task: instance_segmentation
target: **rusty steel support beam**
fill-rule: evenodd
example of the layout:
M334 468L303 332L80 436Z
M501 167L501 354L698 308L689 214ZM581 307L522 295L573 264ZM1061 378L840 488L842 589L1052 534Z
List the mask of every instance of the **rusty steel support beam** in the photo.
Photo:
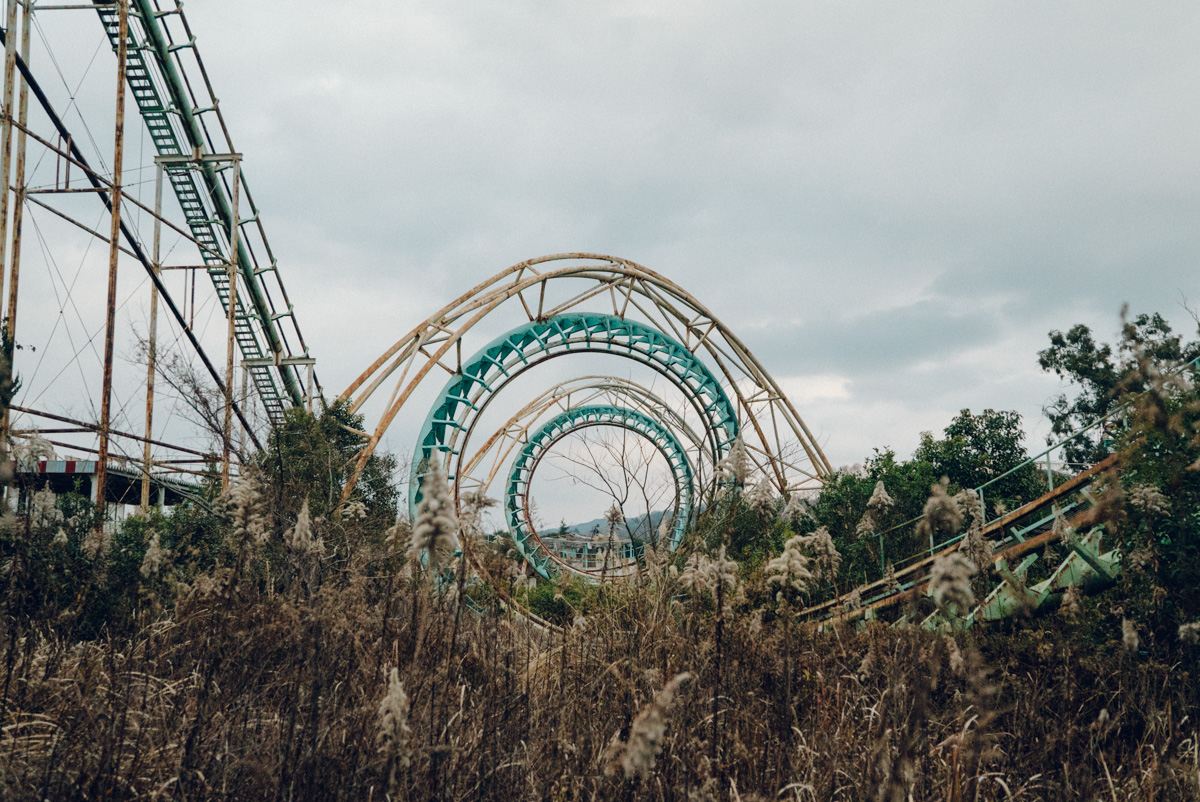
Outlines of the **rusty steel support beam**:
M96 476L96 502L100 509L100 531L103 532L103 523L106 516L105 488L109 447L109 431L111 407L113 360L118 266L120 251L118 244L121 234L122 173L124 141L126 67L129 11L128 0L116 0L118 9L119 35L117 54L117 88L115 104L114 154L113 167L109 264L106 307L106 319L100 420L100 432Z
M173 462L165 461L155 461L154 466L166 468L168 473L177 473L193 475L200 477L210 477L211 473L180 467L171 467L180 461ZM91 454L97 454L98 450L90 447L44 438L47 443L66 449L70 449ZM209 464L215 463L215 460L197 460L189 462Z
M12 380L15 351L19 276L21 255L24 203L27 190L25 176L27 139L24 129L28 115L28 84L22 75L20 86L18 105L18 127L15 183L15 198L13 216L13 235L8 283L8 300L5 312L4 335L12 345L0 363L0 385L5 385ZM28 64L30 47L31 11L32 0L25 0L23 7L22 24L21 57ZM0 436L6 439L10 430L10 417L9 410L6 406L0 416ZM4 263L0 253L0 267Z
M151 284L151 290L147 353L146 406L145 417L145 440L143 452L144 470L141 491L140 507L144 511L148 511L150 503L151 475L151 439L153 430L154 392L157 344L158 293L156 284ZM157 163L156 168L155 203L156 214L154 218L152 249L152 266L156 275L161 273L161 217L163 174L163 166Z
M9 193L13 122L15 118L13 111L17 40L15 36L6 36L5 47L3 99L2 103L3 119L0 129L0 196L0 274L4 272L6 254L4 246L7 242L10 199ZM7 5L5 28L6 32L12 31L17 23L17 10L20 0L8 0Z
M148 442L153 445L204 458L209 462L218 462L218 457L212 454L181 446L160 440L147 438L142 436L110 428L109 432L110 436L124 438L140 442ZM99 425L64 416L15 405L10 408L17 412L76 426L85 431L95 433L99 433Z
M190 344L200 359L219 392L225 392L222 377L201 345L193 329L158 275L154 273L150 260L143 251L137 239L122 220L120 230L129 250L121 249L137 258L158 290L163 301ZM92 170L60 117L23 60L18 56L16 65L32 93L67 147L68 166L73 162L84 170L85 176L94 187L102 190L97 193L107 208L112 208L111 184ZM235 411L244 426L248 428L249 437L256 447L261 449L262 445L257 436L250 427L239 405ZM29 137L56 153L64 153L31 131L27 131ZM134 204L152 214L151 208L142 205L132 198L124 198L125 202ZM164 225L187 237L191 237L167 220L163 220ZM4 30L0 28L0 38L6 46L9 38Z
M232 413L234 406L234 395L233 388L234 380L235 358L238 347L236 336L237 310L237 295L239 228L239 216L240 158L234 154L231 158L233 171L230 226L230 251L227 269L228 280L227 351L227 359L225 379L225 406L223 432L223 455L221 481L222 493L229 489L230 477L230 462L232 446Z
M14 115L12 111L14 74L16 66L16 38L10 34L5 36L4 83L2 117L0 124L0 281L4 274L8 216L10 153ZM5 329L2 343L4 375L11 379L12 373L11 364L16 352L13 341ZM0 462L5 466L9 465L8 448L9 434L6 415L0 418ZM5 27L6 35L11 32L17 18L16 12L18 0L8 0Z

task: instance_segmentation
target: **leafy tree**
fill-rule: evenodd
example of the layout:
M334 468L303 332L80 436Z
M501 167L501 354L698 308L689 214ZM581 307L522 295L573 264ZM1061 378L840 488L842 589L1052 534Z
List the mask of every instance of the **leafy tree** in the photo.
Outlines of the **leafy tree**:
M876 449L859 470L841 471L827 481L804 515L795 525L800 534L815 531L820 525L828 528L842 557L842 583L851 585L881 578L887 561L898 562L927 549L927 542L917 535L911 521L921 515L932 485L945 476L951 480L950 492L977 487L1009 471L1027 459L1018 412L988 410L976 415L965 409L945 428L942 440L926 433L910 461L898 460L893 449ZM1035 466L1029 466L994 484L984 494L989 507L1000 500L1012 508L1040 495L1044 487ZM867 516L869 500L878 482L882 482L894 503L889 509Z
M1037 354L1040 367L1075 386L1076 394L1072 399L1064 392L1043 409L1053 428L1047 443L1075 434L1118 406L1118 394L1122 391L1139 392L1145 383L1134 375L1138 352L1164 366L1188 361L1200 355L1200 342L1184 343L1160 314L1150 315L1143 314L1123 323L1123 343L1118 348L1097 342L1089 326L1077 324L1065 333L1056 330L1049 332L1050 346ZM1064 449L1067 461L1086 465L1100 461L1109 454L1120 430L1118 421L1111 421L1071 441ZM1132 377L1134 386L1124 386Z
M865 462L862 471L841 471L827 482L804 516L795 524L800 533L813 532L820 526L827 526L843 558L841 573L851 585L881 578L886 561L898 561L919 551L922 546L913 526L896 526L919 516L932 486L940 477L932 464L925 460L898 461L893 449L876 450ZM867 505L876 485L881 480L895 503L884 520L875 520L871 533L859 532L859 526L867 512Z
M565 519L560 519L560 525L555 535L560 538L568 538L571 534L569 529L565 523Z
M977 488L1005 474L1027 460L1028 455L1022 443L1024 437L1019 412L986 409L977 416L965 408L944 430L945 439L935 440L930 433L924 433L914 456L914 461L930 463L936 476L947 476L956 488ZM1035 466L1029 465L993 484L984 491L985 502L992 504L1000 500L1010 507L1018 506L1038 496L1046 488Z
M332 514L354 460L362 445L361 437L350 430L362 430L362 417L351 413L344 403L334 403L317 416L299 407L286 411L284 421L271 432L266 449L257 459L263 471L266 488L264 494L280 522L294 520L304 499L308 500L313 518ZM367 463L350 498L365 505L364 529L383 531L396 519L399 491L394 482L395 456L376 451Z

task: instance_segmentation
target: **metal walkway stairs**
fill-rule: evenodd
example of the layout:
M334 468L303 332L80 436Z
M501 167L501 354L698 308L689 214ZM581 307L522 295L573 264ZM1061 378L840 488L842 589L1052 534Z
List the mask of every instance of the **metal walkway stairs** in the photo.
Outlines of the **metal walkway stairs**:
M189 156L215 153L213 142L199 116L207 112L219 115L215 98L207 108L198 108L192 87L209 83L196 53L196 65L201 75L189 75L186 61L178 57L178 51L190 49L195 53L194 36L183 44L173 44L162 18L174 14L182 16L181 3L166 11L158 11L149 0L131 0L127 45L126 81L159 156ZM293 351L279 321L295 317L263 234L261 244L269 263L261 266L257 253L246 243L245 226L259 217L239 169L242 205L249 206L253 216L240 219L237 265L244 289L239 287L235 320L235 338L243 360L261 360L248 369L271 424L280 423L285 408L303 403L303 393L294 368L286 360L308 355L296 325L299 350ZM197 163L165 166L165 172L189 228L200 246L201 255L224 312L227 316L230 296L227 256L232 214L230 195L232 171L227 164ZM115 51L119 37L119 18L115 3L95 7ZM276 301L262 275L275 271L280 301ZM273 366L262 365L264 358L274 362Z

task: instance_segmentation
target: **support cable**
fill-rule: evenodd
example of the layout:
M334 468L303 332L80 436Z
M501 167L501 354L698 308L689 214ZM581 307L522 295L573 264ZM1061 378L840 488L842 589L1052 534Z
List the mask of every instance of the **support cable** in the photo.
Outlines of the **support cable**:
M225 383L203 349L199 341L188 326L186 320L142 249L141 245L126 226L125 221L120 221L120 230L130 247L161 295L172 315L188 337L190 343L203 362L206 369L221 392L225 392ZM113 204L109 193L101 182L94 176L88 163L42 89L23 60L17 55L16 65L39 103L60 135L68 144L69 149L75 159L87 169L83 171L110 213ZM257 449L264 449L239 405L234 404L234 410L242 425ZM5 44L7 32L0 28L0 46Z

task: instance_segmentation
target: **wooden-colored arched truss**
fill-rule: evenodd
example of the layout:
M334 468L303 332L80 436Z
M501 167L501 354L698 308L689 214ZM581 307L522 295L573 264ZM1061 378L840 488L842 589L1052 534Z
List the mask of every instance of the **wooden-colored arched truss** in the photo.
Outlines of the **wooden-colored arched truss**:
M705 440L670 403L653 391L632 380L616 377L592 375L579 377L555 384L541 393L514 414L503 424L475 451L468 450L461 454L458 473L458 487L463 493L478 492L488 496L496 479L508 466L513 453L527 443L531 431L549 417L576 407L598 404L608 404L627 407L646 413L674 432L684 445L696 482L697 500L703 506L711 500L711 482L715 469L711 455L705 447Z
M496 479L513 468L512 456L530 444L531 436L548 421L573 410L606 405L634 410L656 421L676 437L687 466L688 488L677 487L677 496L689 495L703 506L710 500L715 465L704 439L670 403L652 390L628 379L603 376L583 376L556 384L540 394L507 420L476 450L461 454L455 489L463 494L474 493L490 496ZM509 520L510 534L518 545L518 550L535 571L546 576L548 563L554 563L554 570L563 570L594 580L601 572L565 563L539 544L533 524L526 518L524 527L516 526ZM669 547L674 548L690 514L677 522ZM632 567L616 564L607 572L611 577L628 573ZM529 548L520 547L532 533L536 542ZM523 499L522 509L528 511L528 501Z
M571 253L539 257L509 267L463 294L422 322L382 354L340 396L356 412L382 388L391 385L384 412L365 441L344 492L346 498L383 435L416 390L439 367L453 376L462 370L462 337L507 301L519 305L530 322L544 321L571 311L603 311L621 318L630 317L657 329L705 360L720 379L736 408L744 443L752 463L784 494L815 489L833 470L801 417L766 370L740 340L696 298L672 281L629 260L597 254ZM549 289L567 281L585 286L560 301Z

